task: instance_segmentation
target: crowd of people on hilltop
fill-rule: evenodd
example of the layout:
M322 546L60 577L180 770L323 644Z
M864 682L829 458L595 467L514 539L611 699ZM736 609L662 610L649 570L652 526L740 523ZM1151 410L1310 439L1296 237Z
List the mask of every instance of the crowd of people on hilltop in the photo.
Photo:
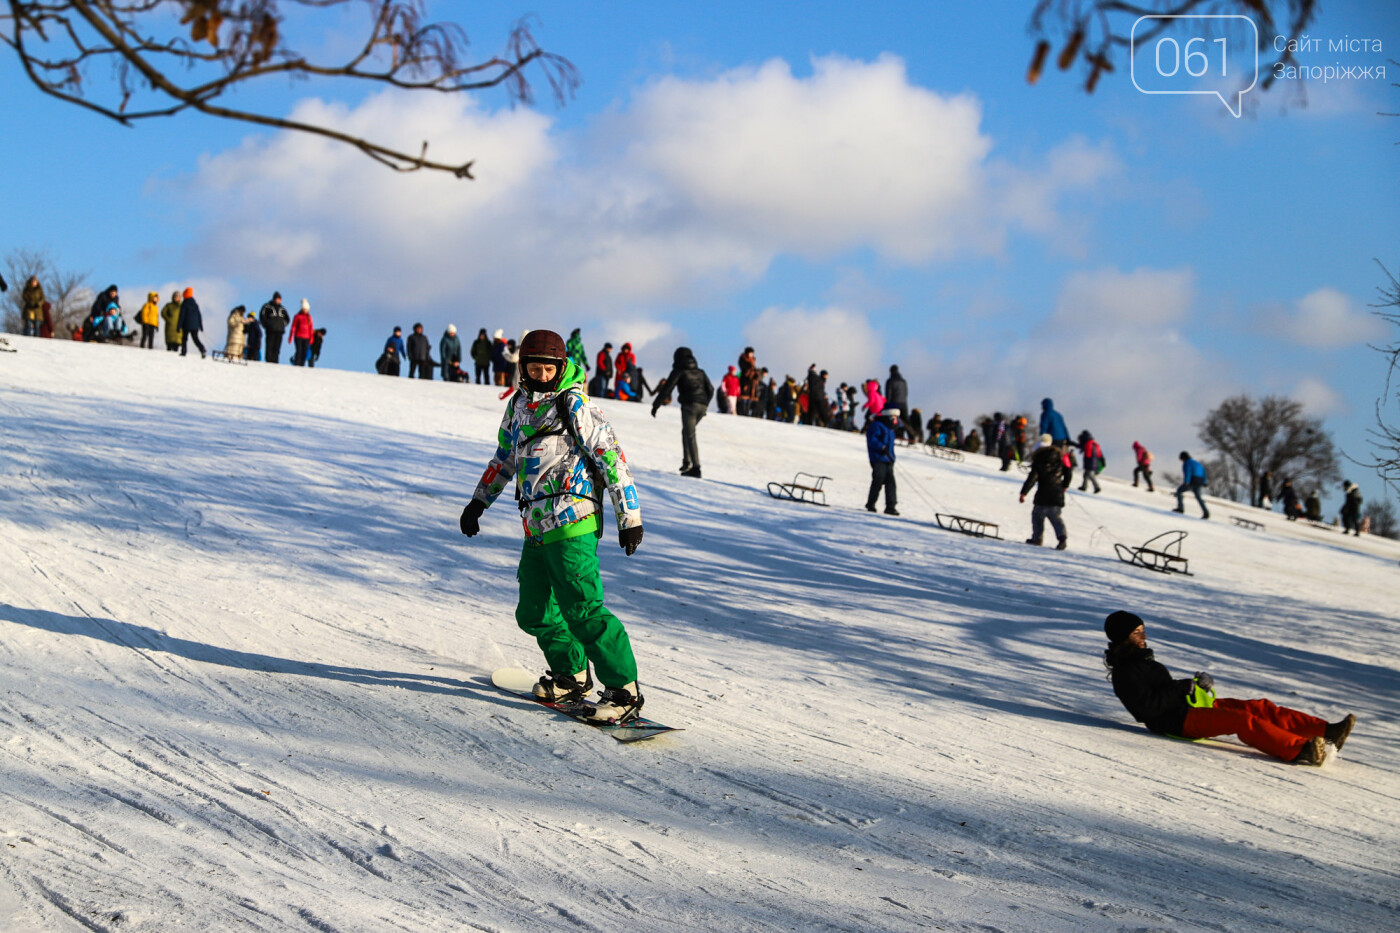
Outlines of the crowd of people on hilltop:
M68 338L81 342L127 344L138 339L142 349L155 349L157 335L161 334L166 351L188 355L191 342L203 359L211 355L200 336L205 332L204 314L191 286L174 292L163 306L158 293L151 290L135 316L135 328L126 320L117 285L110 285L96 293L90 310L80 323L70 324ZM281 293L276 291L255 316L242 303L229 311L226 319L227 335L223 351L213 350L215 357L229 360L279 362L284 338L293 349L290 362L298 366L315 367L328 329L315 327L307 298L301 300L299 310L292 315L282 303ZM53 309L37 276L29 277L21 294L22 335L48 339L55 336Z

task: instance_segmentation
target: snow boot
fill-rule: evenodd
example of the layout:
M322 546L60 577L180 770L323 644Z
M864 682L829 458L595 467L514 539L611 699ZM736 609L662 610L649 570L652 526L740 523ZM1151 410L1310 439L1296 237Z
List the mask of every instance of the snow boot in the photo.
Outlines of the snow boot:
M1328 724L1325 730L1324 739L1340 750L1343 746L1354 726L1356 721L1354 714L1349 714L1341 720L1335 723Z
M1306 741L1294 761L1295 764L1314 766L1320 766L1324 764L1326 756L1326 747L1325 740L1321 737L1314 737Z
M892 506L885 509L884 512L885 515L895 516L899 516L901 514Z
M1025 543L1036 546L1041 546L1042 542L1040 538L1027 538Z
M644 703L644 699L637 684L634 682L623 687L606 688L600 693L601 698L591 711L592 718L607 721L621 723L637 718Z
M1184 514L1184 508L1176 508L1172 510L1172 512L1180 514Z
M1058 541L1056 548L1058 550L1066 550L1068 545L1067 538L1063 538Z
M865 508L867 512L874 513L877 511L874 504L867 504Z
M594 685L587 668L575 675L561 675L548 670L533 687L533 694L536 698L553 703L582 703L587 693Z
M698 467L693 467L687 471L684 472L680 475L693 478L701 478L701 469Z

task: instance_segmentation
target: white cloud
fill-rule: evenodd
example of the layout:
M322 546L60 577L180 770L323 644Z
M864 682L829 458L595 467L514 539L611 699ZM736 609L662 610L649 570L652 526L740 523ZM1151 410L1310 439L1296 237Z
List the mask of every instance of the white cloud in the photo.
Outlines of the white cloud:
M744 328L745 342L755 347L758 365L769 369L771 375L780 382L785 374L801 380L812 363L832 374L831 388L841 381L861 380L872 376L883 379L879 366L884 341L862 312L831 306L819 309L769 307Z
M1295 387L1290 397L1301 403L1308 415L1321 418L1331 415L1344 413L1347 409L1343 396L1325 382L1315 377L1304 377Z
M1053 328L1076 333L1086 328L1098 330L1128 325L1143 328L1179 324L1187 319L1194 299L1194 274L1188 269L1164 270L1141 268L1126 273L1110 267L1090 272L1076 272L1069 275L1062 286L1050 324Z
M301 133L254 137L235 149L206 158L176 194L214 218L193 250L198 267L265 287L302 292L337 317L382 322L437 310L473 330L479 321L568 329L592 322L659 317L703 306L756 282L782 254L822 257L868 249L895 263L922 263L961 254L995 253L1012 229L1054 235L1062 193L1090 185L1113 168L1109 153L1074 139L1026 170L989 161L993 143L981 128L981 104L970 94L946 95L912 85L900 59L884 55L871 63L833 57L813 60L811 76L798 77L780 60L702 80L662 79L643 86L629 103L585 132L562 133L548 117L527 109L489 111L467 96L380 92L354 108L307 99L291 117L324 122L413 151L427 138L438 161L475 157L477 182L457 181L439 173L395 174L348 147Z
M1195 301L1194 273L1189 269L1163 270L1141 268L1128 272L1109 267L1067 275L1043 324L1025 336L1011 341L972 340L959 344L956 354L933 358L901 367L911 382L912 400L927 413L935 410L962 419L966 429L976 415L998 411L1029 413L1035 426L1042 398L1052 398L1074 436L1087 428L1102 442L1115 473L1128 462L1132 440L1140 440L1153 450L1189 448L1196 440L1195 422L1236 387L1220 364L1191 343L1179 329L1190 319Z
M1304 346L1322 349L1338 348L1381 338L1384 334L1384 326L1378 318L1362 309L1347 295L1333 288L1320 288L1297 300L1292 307L1274 306L1263 308L1260 315L1264 324L1271 332Z

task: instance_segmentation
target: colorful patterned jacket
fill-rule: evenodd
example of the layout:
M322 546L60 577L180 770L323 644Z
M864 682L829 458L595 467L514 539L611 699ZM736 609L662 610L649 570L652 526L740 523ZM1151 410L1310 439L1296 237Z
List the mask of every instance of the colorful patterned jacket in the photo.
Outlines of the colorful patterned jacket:
M528 538L540 544L601 530L601 490L596 490L590 466L608 488L619 529L642 525L637 492L624 454L608 421L583 390L583 369L569 359L558 392L539 394L522 390L511 397L498 432L498 446L472 496L490 506L515 476L524 532ZM577 435L586 449L580 449L567 426L561 422L557 396L563 396Z

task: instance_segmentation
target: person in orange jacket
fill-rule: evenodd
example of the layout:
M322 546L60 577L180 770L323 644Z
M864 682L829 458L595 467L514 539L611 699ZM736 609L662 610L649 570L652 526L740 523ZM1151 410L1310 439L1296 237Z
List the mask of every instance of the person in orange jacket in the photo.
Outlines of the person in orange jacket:
M299 310L292 320L289 332L289 343L295 343L295 350L293 358L293 365L300 366L305 366L308 358L310 345L314 335L315 327L309 309L309 301L303 297Z

